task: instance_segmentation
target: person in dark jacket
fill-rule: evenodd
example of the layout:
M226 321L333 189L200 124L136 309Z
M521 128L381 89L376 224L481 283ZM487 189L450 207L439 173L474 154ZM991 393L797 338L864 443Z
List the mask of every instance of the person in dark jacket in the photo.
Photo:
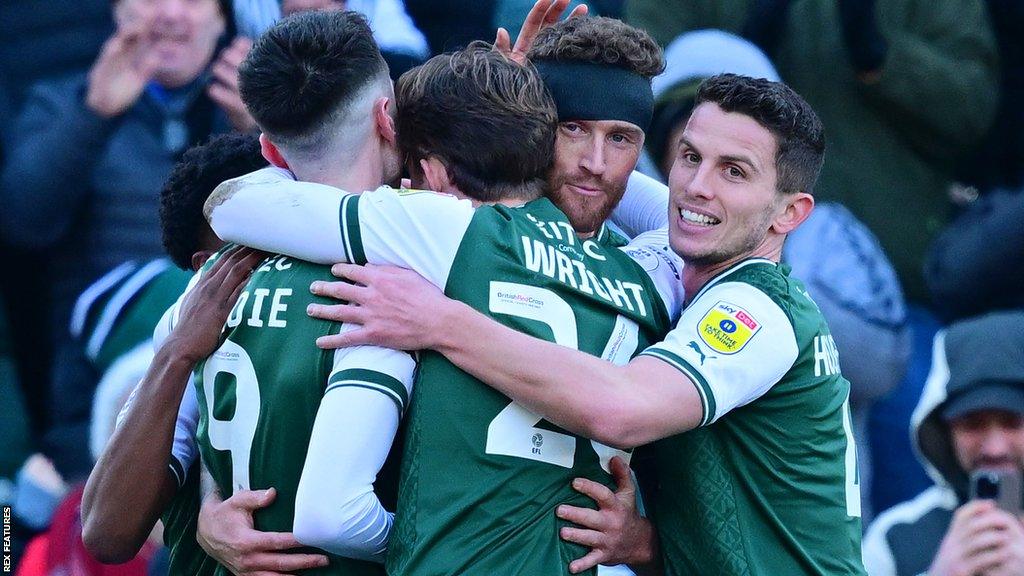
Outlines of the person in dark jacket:
M932 371L913 419L913 435L919 455L936 484L919 495L882 513L869 528L863 543L864 564L871 576L944 576L963 574L993 576L1024 576L1024 517L997 508L991 500L969 500L969 473L983 468L1018 474L1024 473L1024 310L986 315L955 323L935 337Z
M217 0L117 0L112 6L117 29L106 42L89 73L38 84L30 93L13 129L0 184L0 233L5 241L20 248L50 251L45 310L39 311L41 322L48 322L57 352L51 385L52 424L44 448L62 474L73 479L87 473L90 462L83 428L87 423L95 377L82 368L84 360L75 354L67 328L74 300L87 285L126 260L152 258L162 254L158 213L158 193L174 162L189 145L230 129L229 114L211 99L211 78L220 81L218 66L211 66L226 26L226 4Z
M925 262L925 277L936 310L940 316L949 321L996 310L1024 308L1024 233L1024 188L1017 190L997 190L981 196L966 208L936 239Z

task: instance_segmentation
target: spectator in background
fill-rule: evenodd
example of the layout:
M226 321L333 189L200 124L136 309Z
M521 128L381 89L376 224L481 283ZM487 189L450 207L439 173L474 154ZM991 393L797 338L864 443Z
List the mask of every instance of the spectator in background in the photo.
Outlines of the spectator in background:
M790 234L783 248L782 261L792 266L792 276L802 280L828 322L840 353L842 372L851 383L851 408L854 432L857 439L861 490L865 493L861 515L867 521L871 516L868 493L871 486L872 470L867 424L870 407L898 383L903 373L911 349L903 296L894 270L871 232L841 205L834 202L820 202L801 227ZM730 72L777 81L777 72L760 49L745 39L719 30L701 30L682 34L665 49L666 70L652 82L656 98L653 120L646 144L664 179L676 156L679 137L693 108L697 87L702 80L719 73Z
M738 36L719 30L700 30L682 34L671 42L665 49L666 70L654 79L652 85L655 96L655 104L651 125L645 145L660 173L659 178L665 182L675 158L679 138L694 105L697 88L704 79L720 73L727 72L775 81L781 81L778 74L770 61L758 47Z
M109 0L19 0L0 3L0 22L4 22L4 32L0 37L0 170L3 165L3 158L9 155L14 121L31 86L42 79L58 78L88 70L113 27ZM17 360L18 380L24 398L32 436L40 436L48 424L46 392L52 354L52 345L47 322L39 322L39 311L47 309L44 252L19 249L5 241L0 233L0 246L7 266L19 274L0 274L0 293L8 306L7 313L12 333L19 334L13 341L13 350Z
M926 261L925 275L936 310L946 320L953 320L994 310L1024 308L1024 192L1023 188L1017 191L997 190L982 196L975 201L936 239ZM1018 165L1024 165L1019 158Z
M492 41L494 37L493 20L498 0L404 0L408 12L427 39L432 54L438 54L464 47L474 40Z
M392 79L396 79L404 72L424 62L431 55L427 40L410 17L402 0L232 0L239 32L253 39L282 17L309 10L349 10L363 13L369 22L375 39L388 65ZM433 10L440 10L435 6Z
M228 9L216 0L117 0L113 5L116 33L107 41L88 75L41 83L33 89L17 121L0 183L0 231L8 242L29 249L52 249L48 283L48 314L57 350L52 394L54 421L44 448L62 474L72 482L87 473L91 463L85 444L92 389L96 378L71 343L67 330L72 303L87 284L126 260L159 256L158 192L177 157L190 145L214 133L230 130L229 120L239 122L238 128L248 127L252 121L217 105L209 92L207 71L226 26ZM222 84L221 76L213 70L212 82Z
M969 473L982 468L1024 473L1024 312L1012 311L975 318L953 324L935 337L932 371L914 416L912 430L920 458L936 484L920 495L881 514L869 528L863 544L864 564L871 576L948 576L957 575L1024 576L1024 519L998 508L990 501L969 501Z
M873 504L882 510L920 491L928 480L913 457L908 441L900 441L920 392L928 369L931 339L939 325L930 311L922 271L926 250L953 212L948 195L956 167L984 137L994 116L998 98L996 46L983 0L631 0L626 15L635 24L648 28L656 39L667 44L683 31L714 27L742 35L761 47L774 63L783 80L804 97L819 114L829 137L829 153L818 186L820 200L841 202L876 235L895 268L909 303L908 318L912 333L911 354L904 382L874 407L870 427L874 436L875 472L894 481L874 484Z
M830 151L819 182L820 199L840 201L876 234L892 260L910 302L927 302L921 268L927 246L946 221L950 208L946 199L951 179L951 166L981 140L989 128L997 102L997 60L993 36L982 0L699 0L632 0L627 6L627 19L649 31L663 46L685 31L713 27L742 35L761 47L774 63L783 81L803 96L819 114L829 135Z
M1024 188L1024 3L1019 0L986 0L998 48L1000 64L1000 101L992 131L972 159L958 166L958 172L963 179L983 193L1002 188L1018 190Z
M109 0L17 0L0 3L0 21L4 21L4 34L0 39L0 82L5 84L11 99L12 113L20 108L31 86L41 80L71 75L88 69L103 43L113 30ZM6 132L15 118L11 116L0 116L1 132Z

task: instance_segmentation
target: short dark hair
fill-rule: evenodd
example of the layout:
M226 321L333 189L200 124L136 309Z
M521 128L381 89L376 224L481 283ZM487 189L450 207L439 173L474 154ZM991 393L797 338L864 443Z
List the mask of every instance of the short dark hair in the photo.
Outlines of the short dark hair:
M279 21L260 36L239 68L239 87L241 98L261 129L273 139L301 138L322 128L332 114L355 99L365 86L388 76L387 66L381 54L365 17L354 11L310 11L294 14Z
M399 150L413 167L420 158L435 157L445 165L454 184L469 197L486 202L509 198L540 195L544 191L546 174L553 161L557 116L555 106L539 75L532 65L520 66L484 42L474 42L463 50L433 57L424 64L403 74L396 85L396 128Z
M174 263L182 269L191 269L192 255L199 250L203 232L209 228L203 214L203 207L207 198L221 182L238 177L268 165L262 156L258 137L252 134L233 133L216 136L205 143L190 148L172 170L160 194L160 217L163 246Z
M576 17L561 21L540 31L528 53L528 58L533 61L552 60L582 62L614 66L625 69L649 79L661 73L665 67L662 49L647 32L616 19L604 17Z
M695 107L705 103L715 103L724 111L743 114L752 118L774 135L777 144L776 165L778 174L777 189L780 193L806 192L812 193L824 160L825 146L824 128L816 113L804 99L784 83L731 74L720 74L704 80L698 89L695 101Z

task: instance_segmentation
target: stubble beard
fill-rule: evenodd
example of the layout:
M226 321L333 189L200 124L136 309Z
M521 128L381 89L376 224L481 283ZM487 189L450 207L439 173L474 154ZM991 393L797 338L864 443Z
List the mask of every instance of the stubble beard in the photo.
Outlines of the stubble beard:
M566 190L565 185L571 182L580 180L567 177L553 179L549 198L568 217L573 227L578 233L587 234L596 232L607 219L624 195L626 185L614 186L606 182L599 182L603 194L599 197L584 197L580 195Z
M756 224L748 228L745 235L729 245L713 247L703 253L688 254L679 254L687 265L702 267L714 266L730 260L743 257L752 254L765 237L772 217L772 210L766 210Z

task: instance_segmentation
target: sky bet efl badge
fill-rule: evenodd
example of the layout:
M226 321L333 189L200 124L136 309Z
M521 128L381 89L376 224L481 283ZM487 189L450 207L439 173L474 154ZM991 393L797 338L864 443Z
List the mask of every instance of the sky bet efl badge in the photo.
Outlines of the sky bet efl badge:
M741 350L754 335L760 330L761 326L749 313L738 307L720 300L712 309L708 311L700 321L698 331L703 341L712 349L723 354L733 354Z

